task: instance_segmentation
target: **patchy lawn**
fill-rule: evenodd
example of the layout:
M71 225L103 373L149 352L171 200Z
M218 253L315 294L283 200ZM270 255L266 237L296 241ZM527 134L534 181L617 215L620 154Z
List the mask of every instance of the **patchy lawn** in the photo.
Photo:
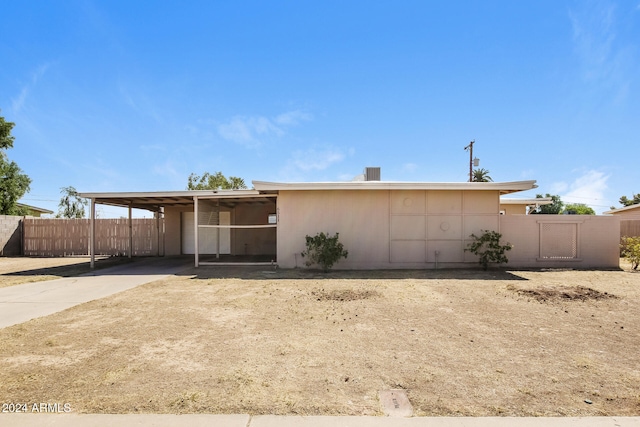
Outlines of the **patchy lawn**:
M90 257L85 257L0 257L0 288L19 284L42 281L57 279L63 277L71 277L76 276L90 272ZM96 257L95 269L99 269L125 263L132 262L128 258L120 257Z
M625 271L489 271L469 270L346 272L320 273L296 270L201 267L109 297L0 331L0 402L68 402L74 412L105 413L208 413L381 415L378 391L394 388L405 389L417 415L532 416L640 415L640 273Z

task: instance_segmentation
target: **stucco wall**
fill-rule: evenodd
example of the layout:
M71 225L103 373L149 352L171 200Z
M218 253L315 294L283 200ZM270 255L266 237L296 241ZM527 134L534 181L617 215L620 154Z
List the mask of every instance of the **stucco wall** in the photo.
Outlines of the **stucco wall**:
M505 216L506 215L525 215L527 212L527 205L509 204L504 204L500 205L500 211L504 211Z
M541 215L511 216L505 215L500 217L500 230L504 241L514 245L513 249L507 253L509 260L508 266L531 268L619 268L619 245L620 219L614 216L558 215Z
M164 212L165 226L165 252L167 256L172 256L181 255L181 212L185 210L182 208L177 208L167 207ZM192 207L189 211L193 211Z
M499 195L497 191L375 190L353 190L349 191L281 191L278 198L278 264L284 268L303 267L304 261L299 254L305 249L305 237L323 231L332 234L339 232L341 241L349 252L349 257L339 262L334 268L341 269L410 268L428 268L469 265L475 262L474 257L464 252L470 234L479 233L484 229L498 230L499 224Z
M276 228L266 228L244 229L239 228L232 230L232 253L236 255L273 255L275 258L276 250ZM232 223L236 225L264 225L268 224L268 215L276 213L275 201L272 203L259 204L253 203L240 204L233 210Z
M22 232L21 221L23 220L23 216L10 216L0 215L0 255L5 256L14 256L22 254Z

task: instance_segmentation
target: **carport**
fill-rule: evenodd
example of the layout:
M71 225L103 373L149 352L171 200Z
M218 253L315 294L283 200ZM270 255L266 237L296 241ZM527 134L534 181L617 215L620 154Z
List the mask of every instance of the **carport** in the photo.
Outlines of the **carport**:
M264 192L253 190L191 190L187 191L153 192L80 193L81 197L90 199L90 239L89 248L92 268L94 265L96 252L95 221L97 204L128 208L129 234L129 257L131 257L133 244L132 209L141 209L153 212L157 219L158 235L165 239L165 255L175 255L194 254L194 266L231 264L236 265L247 265L270 264L276 261L276 236L277 222L276 192ZM164 219L164 229L161 230Z

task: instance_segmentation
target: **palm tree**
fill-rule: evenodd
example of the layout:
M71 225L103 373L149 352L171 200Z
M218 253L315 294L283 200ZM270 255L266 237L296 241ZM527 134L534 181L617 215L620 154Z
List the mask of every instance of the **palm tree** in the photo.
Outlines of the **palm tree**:
M479 168L481 169L475 169L473 172L473 182L493 182L493 180L489 175L490 171L483 168Z

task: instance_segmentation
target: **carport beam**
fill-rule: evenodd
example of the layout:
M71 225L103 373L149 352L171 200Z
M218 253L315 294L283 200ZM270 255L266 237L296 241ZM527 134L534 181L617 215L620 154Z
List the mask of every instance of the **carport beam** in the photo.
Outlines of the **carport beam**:
M132 207L130 203L128 206L128 217L129 247L129 251L128 258L130 259L132 258L133 244L132 222Z
M199 265L199 255L198 250L199 246L198 239L198 234L199 230L198 223L198 215L199 217L198 211L199 207L198 206L198 197L194 195L193 201L194 199L194 247L195 245L194 252L194 260L196 269Z

